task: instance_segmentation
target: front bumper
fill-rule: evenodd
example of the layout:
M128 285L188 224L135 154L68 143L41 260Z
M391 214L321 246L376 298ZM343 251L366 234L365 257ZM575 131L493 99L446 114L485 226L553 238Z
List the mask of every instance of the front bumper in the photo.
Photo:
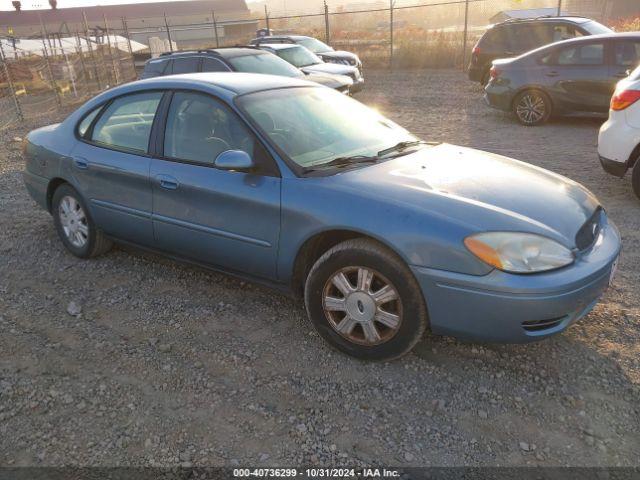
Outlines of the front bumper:
M599 154L599 159L603 169L606 172L617 177L623 177L626 172L628 168L627 162L619 162L614 160L608 159L600 155Z
M551 272L526 275L515 275L496 270L484 276L475 276L412 266L412 270L420 285L426 300L432 333L439 335L449 335L468 340L507 343L524 343L539 340L563 331L570 325L584 316L593 308L609 284L613 269L621 248L620 236L616 227L609 222L603 225L598 238L590 249L580 254L573 265Z

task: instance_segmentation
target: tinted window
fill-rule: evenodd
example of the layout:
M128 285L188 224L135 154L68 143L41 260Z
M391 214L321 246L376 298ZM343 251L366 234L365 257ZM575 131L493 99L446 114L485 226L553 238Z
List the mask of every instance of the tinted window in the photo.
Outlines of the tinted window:
M145 74L148 74L150 76L158 76L163 74L168 63L168 60L151 60L146 64L145 69Z
M287 62L275 55L266 52L259 54L253 54L229 58L228 60L237 71L248 73L259 73L293 77L302 77L304 74Z
M202 63L201 72L228 72L229 68L223 63L219 60L213 58L205 57L202 59Z
M169 111L164 142L164 153L166 157L197 162L211 165L220 153L227 150L243 150L253 157L254 138L237 116L221 103L206 95L197 93L179 92L174 95Z
M556 24L558 25L553 25L552 29L553 33L553 37L552 41L556 42L577 37L584 35L574 26L569 24Z
M100 110L101 110L102 106L100 106L92 111L87 115L83 119L79 124L77 129L79 136L84 136L92 122Z
M592 35L601 34L611 33L614 31L609 28L595 21L591 20L590 21L584 22L580 24L580 27L587 31Z
M139 94L128 95L115 99L107 108L97 121L93 130L92 140L105 145L141 152L147 151L151 128L156 110L162 96L162 92L148 92Z
M559 51L556 57L556 64L561 65L600 65L603 63L604 53L604 45L600 43L595 44L590 44L566 48Z
M505 27L495 27L486 32L486 33L481 40L482 45L486 46L495 47L507 47L507 31Z
M510 45L514 52L523 52L551 43L553 38L552 26L547 24L533 24L529 25L515 25L510 28Z
M640 64L640 41L630 41L626 42L620 42L615 45L615 62L617 66L634 67Z
M186 57L182 58L177 58L173 59L173 66L172 73L175 74L190 73L197 72L198 70L199 57Z

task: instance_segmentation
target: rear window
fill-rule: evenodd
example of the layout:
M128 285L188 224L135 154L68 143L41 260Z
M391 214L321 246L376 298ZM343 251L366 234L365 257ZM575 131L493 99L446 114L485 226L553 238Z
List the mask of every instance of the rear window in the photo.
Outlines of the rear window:
M485 47L494 46L506 46L507 40L506 28L499 26L490 29L484 34L479 43L481 45Z
M164 59L162 60L152 60L147 63L145 68L145 72L149 74L158 75L162 75L164 72L167 65L168 61Z

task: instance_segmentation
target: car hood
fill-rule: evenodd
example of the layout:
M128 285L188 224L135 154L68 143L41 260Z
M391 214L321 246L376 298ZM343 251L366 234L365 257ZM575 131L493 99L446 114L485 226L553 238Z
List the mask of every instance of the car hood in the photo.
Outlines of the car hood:
M577 232L593 214L599 204L595 196L578 183L549 171L499 155L447 144L440 144L375 165L347 171L334 177L340 185L356 192L366 192L374 198L428 210L432 214L464 226L472 231L501 230L537 233L552 238L570 248L574 247Z
M340 64L328 63L321 63L307 66L301 68L302 71L306 73L323 73L345 75L350 75L354 74L358 70L354 67Z
M357 62L359 58L354 53L346 51L329 51L325 52L318 53L316 54L322 58L350 59L351 59Z
M348 87L353 85L353 81L350 77L343 75L330 74L322 73L312 73L306 75L305 79L311 81L315 82L328 87L336 89L339 89L343 87Z

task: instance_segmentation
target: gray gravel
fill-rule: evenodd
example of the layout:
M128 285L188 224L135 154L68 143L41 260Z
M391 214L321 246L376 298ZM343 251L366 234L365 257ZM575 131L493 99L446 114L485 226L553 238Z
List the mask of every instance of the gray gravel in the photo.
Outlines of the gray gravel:
M617 180L605 174L597 163L595 147L600 118L559 119L542 128L521 128L508 116L485 108L478 88L457 72L410 72L367 72L367 89L357 97L428 140L442 140L505 154L562 173L586 185L599 197L622 232L625 248L615 283L592 313L564 334L537 344L518 346L464 344L450 338L428 337L406 358L387 364L362 363L328 349L314 332L300 304L268 289L129 249L118 248L98 259L83 262L67 253L57 239L49 216L31 201L22 185L19 143L12 138L23 135L35 124L3 133L0 162L0 465L321 465L638 465L640 304L638 291L640 202L632 195L629 179Z

